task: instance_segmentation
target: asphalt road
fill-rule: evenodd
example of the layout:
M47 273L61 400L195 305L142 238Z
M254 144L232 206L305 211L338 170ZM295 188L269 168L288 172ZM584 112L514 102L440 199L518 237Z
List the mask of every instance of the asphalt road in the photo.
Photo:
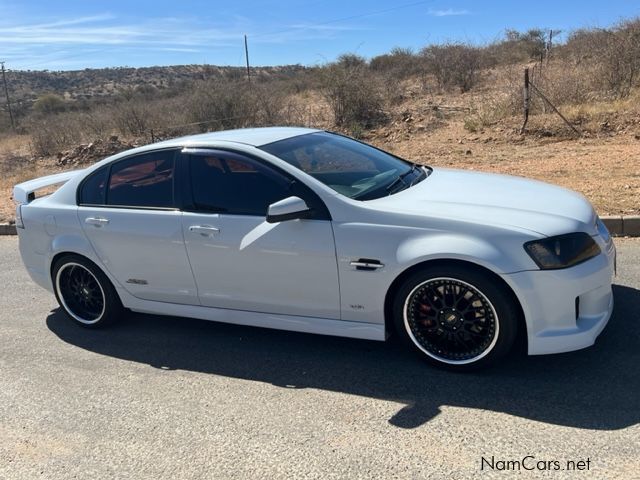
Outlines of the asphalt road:
M0 238L0 479L65 478L93 479L106 478L348 478L514 478L514 471L497 470L500 461L519 460L531 455L523 464L529 469L539 461L576 462L589 460L589 471L521 471L518 478L640 478L640 240L619 240L619 270L615 288L616 314L594 347L575 353L541 357L512 356L502 365L485 372L462 375L440 371L424 364L395 343L369 342L258 329L167 317L136 315L117 326L104 331L88 331L72 325L58 310L53 296L31 283L20 262L15 237ZM482 457L494 461L495 470L482 466Z

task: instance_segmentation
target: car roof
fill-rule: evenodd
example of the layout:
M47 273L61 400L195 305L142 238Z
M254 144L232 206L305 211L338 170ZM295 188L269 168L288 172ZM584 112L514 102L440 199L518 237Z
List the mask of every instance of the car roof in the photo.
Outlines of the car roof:
M181 147L190 145L205 146L219 141L240 143L257 147L285 139L321 131L316 129L297 127L264 127L262 128L249 128L219 131L182 137L160 142L153 144L153 147L170 147L177 146Z

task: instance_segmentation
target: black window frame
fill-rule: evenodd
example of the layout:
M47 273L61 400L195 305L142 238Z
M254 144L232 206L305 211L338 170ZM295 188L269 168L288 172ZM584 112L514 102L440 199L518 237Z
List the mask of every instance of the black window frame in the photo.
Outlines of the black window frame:
M291 196L296 196L304 200L312 212L304 219L311 220L325 220L329 221L332 219L329 211L322 199L309 187L294 176L284 170L257 156L249 153L231 149L216 147L186 147L180 152L178 163L181 167L180 179L181 177L180 188L183 202L181 207L182 211L204 214L213 214L233 216L265 217L258 215L198 208L194 199L190 166L190 158L194 156L219 155L223 157L236 156L243 160L256 163L273 174L282 177L284 182L290 183Z
M181 187L182 183L180 180L181 173L180 162L180 153L182 149L179 147L171 147L171 148L152 150L141 152L137 152L115 160L97 169L82 180L78 186L76 193L76 202L77 206L122 209L150 210L173 211L181 210L182 200ZM173 206L169 207L140 206L132 205L112 205L108 204L108 193L113 166L121 162L127 161L137 157L141 157L157 153L165 153L172 152L173 170L172 186L173 192ZM104 198L104 203L100 204L81 203L82 192L85 184L93 177L99 174L106 169L107 171Z

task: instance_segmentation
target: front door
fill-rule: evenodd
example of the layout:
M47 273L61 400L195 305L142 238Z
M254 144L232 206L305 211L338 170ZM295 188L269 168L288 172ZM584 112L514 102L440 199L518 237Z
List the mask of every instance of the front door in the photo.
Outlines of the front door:
M186 247L198 288L201 305L207 306L279 314L310 316L340 319L338 274L332 226L327 213L317 196L291 178L256 159L226 151L200 150L185 157L186 175L191 193L191 206L184 213L182 218ZM271 224L266 222L267 205L293 195L301 196L309 205L315 205L316 216L310 219L285 221Z
M186 304L199 304L195 282L187 256L182 233L182 213L176 208L175 189L175 151L160 151L126 158L97 171L84 182L81 191L78 212L79 220L98 257L110 274L131 294L141 299Z

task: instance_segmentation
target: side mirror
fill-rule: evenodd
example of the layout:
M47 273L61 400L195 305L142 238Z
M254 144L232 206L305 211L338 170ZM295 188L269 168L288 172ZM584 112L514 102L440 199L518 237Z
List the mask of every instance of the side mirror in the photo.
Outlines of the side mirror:
M304 200L296 196L292 196L269 205L266 220L269 223L274 223L296 219L300 219L308 217L311 211Z

